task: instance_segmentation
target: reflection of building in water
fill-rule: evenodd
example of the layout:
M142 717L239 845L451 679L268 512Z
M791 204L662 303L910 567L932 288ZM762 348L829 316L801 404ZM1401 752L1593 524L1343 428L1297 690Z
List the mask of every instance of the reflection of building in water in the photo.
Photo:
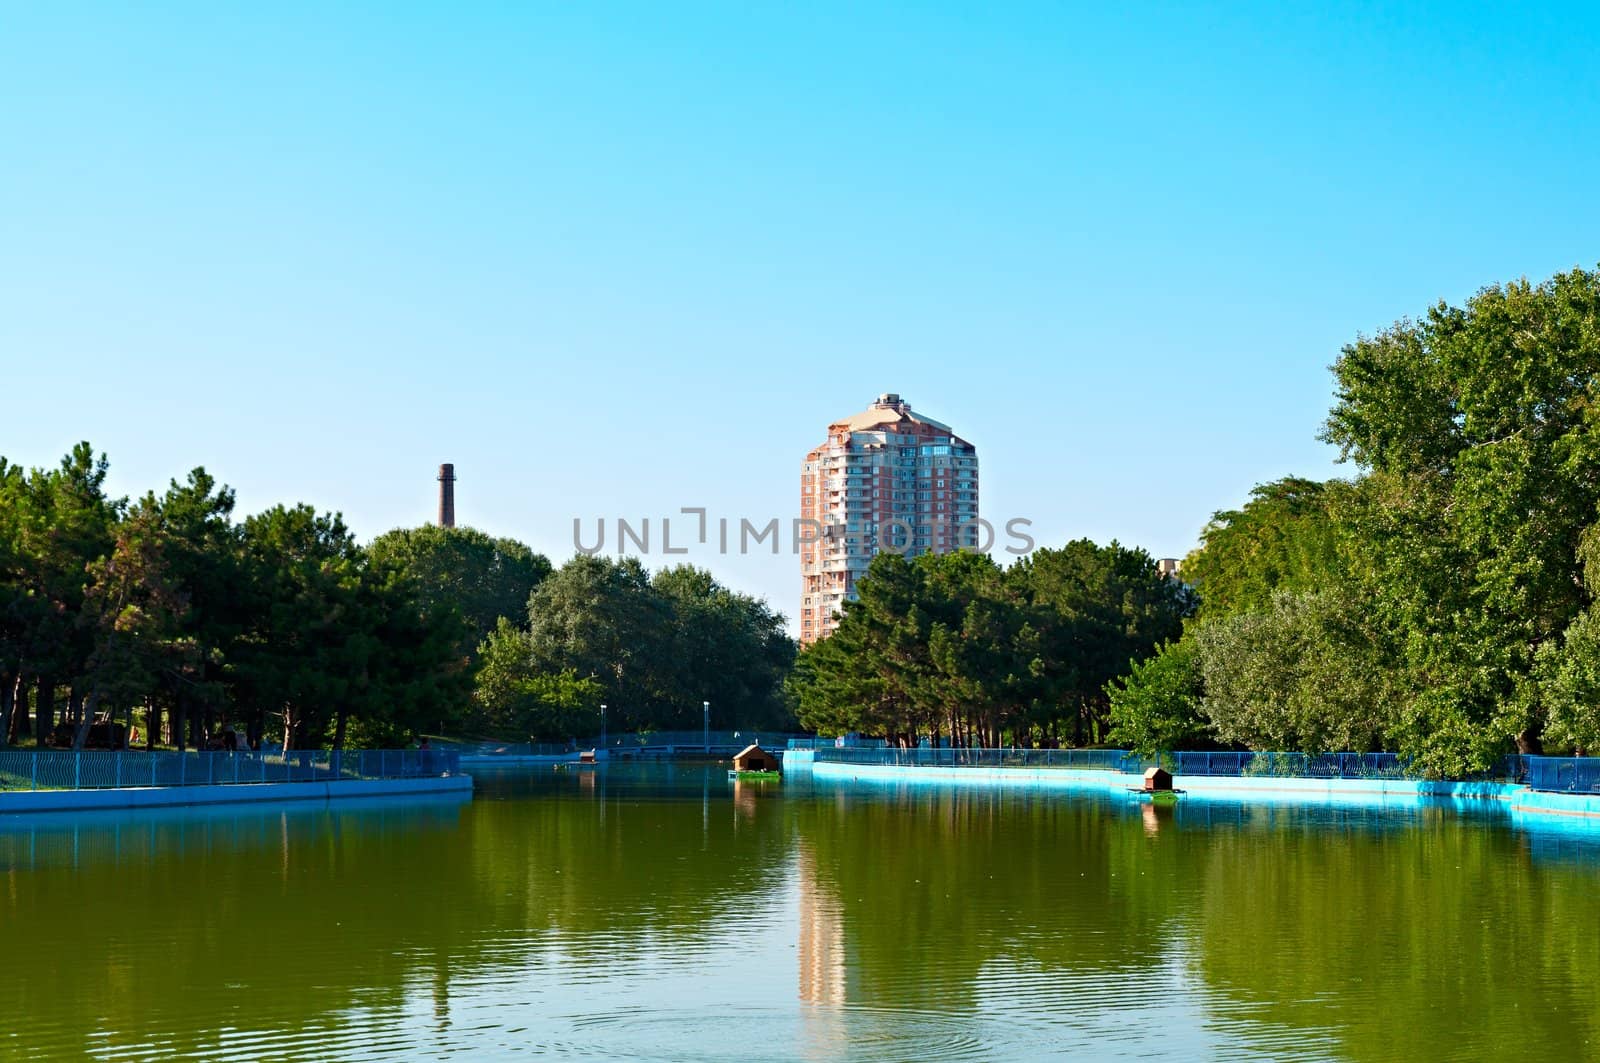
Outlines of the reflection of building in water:
M802 844L798 860L799 914L799 999L804 1003L843 1006L846 1002L846 974L844 929L841 908L837 900L819 882L814 854Z
M759 799L758 784L734 779L733 788L734 825L736 830L741 820L753 821L757 811L756 803Z
M835 894L825 886L818 871L816 856L804 840L799 845L796 872L798 923L798 987L800 1026L796 1048L801 1059L824 1061L843 1058L850 1050L849 1030L846 1023L848 996L846 950L842 908Z
M1144 830L1147 835L1154 836L1159 832L1165 819L1171 819L1171 809L1162 809L1152 803L1141 803L1141 813Z

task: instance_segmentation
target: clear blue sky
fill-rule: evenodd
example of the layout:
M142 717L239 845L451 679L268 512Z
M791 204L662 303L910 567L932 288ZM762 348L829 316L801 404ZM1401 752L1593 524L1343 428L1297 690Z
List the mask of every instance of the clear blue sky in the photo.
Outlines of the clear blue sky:
M1339 471L1315 436L1332 395L1328 368L1342 343L1490 283L1600 261L1600 16L1593 7L1436 4L1317 12L1278 3L1217 9L1104 5L265 4L2 4L0 26L0 455L45 464L83 437L110 453L116 490L136 494L202 463L238 490L243 510L302 500L342 512L362 537L431 519L436 464L456 462L460 519L566 558L573 516L654 517L694 504L731 517L794 514L799 461L829 421L892 389L978 444L986 517L1029 516L1042 543L1089 535L1182 555L1213 509L1238 504L1256 481ZM794 615L797 561L782 557L689 557Z

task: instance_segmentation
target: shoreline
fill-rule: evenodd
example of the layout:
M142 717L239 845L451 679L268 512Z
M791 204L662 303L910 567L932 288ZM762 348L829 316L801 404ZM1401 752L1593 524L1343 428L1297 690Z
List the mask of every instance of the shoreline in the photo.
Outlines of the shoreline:
M336 781L218 784L172 787L133 787L96 789L0 791L0 815L89 810L163 808L246 803L301 801L326 801L418 795L472 794L474 781L469 774L434 777Z
M1185 799L1249 802L1400 807L1407 805L1448 803L1464 809L1498 808L1535 816L1559 817L1600 826L1600 794L1535 791L1520 783L1368 778L1342 779L1265 776L1173 776L1173 787L1185 791ZM1024 787L1037 790L1081 791L1124 795L1137 784L1139 776L1103 769L912 766L848 764L815 760L814 750L785 750L783 770L809 773L814 779L842 782Z

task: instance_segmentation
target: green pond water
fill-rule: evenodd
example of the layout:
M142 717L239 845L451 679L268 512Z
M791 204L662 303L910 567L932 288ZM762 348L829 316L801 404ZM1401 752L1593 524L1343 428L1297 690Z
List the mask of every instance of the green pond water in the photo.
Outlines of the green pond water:
M372 1059L580 1057L607 1059L1493 1059L1575 1060L1600 1056L1600 830L1545 829L1423 805L1375 811L1190 802L1161 811L1116 797L932 787L848 787L792 776L780 784L730 783L723 767L657 766L480 773L476 800L221 808L136 814L0 817L0 1059Z

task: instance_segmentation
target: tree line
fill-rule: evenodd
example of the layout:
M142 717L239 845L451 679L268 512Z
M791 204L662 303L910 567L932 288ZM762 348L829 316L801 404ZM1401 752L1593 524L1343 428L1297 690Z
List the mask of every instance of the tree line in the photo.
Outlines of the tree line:
M223 734L257 747L271 729L289 747L390 742L443 718L466 693L470 679L456 653L454 612L425 602L404 571L361 548L339 517L304 506L278 506L236 522L234 493L198 468L163 492L131 500L106 494L107 461L84 442L52 469L25 470L0 458L0 742L15 743L30 729L35 743L83 745L94 721L120 722L124 739L140 724L149 749L164 737L178 748L217 746Z
M0 458L0 746L25 741L83 748L94 729L128 740L137 729L146 748L282 743L291 748L396 745L426 732L524 740L588 736L608 702L616 725L649 729L698 720L701 700L711 700L721 721L768 726L786 721L781 681L794 655L780 616L688 565L649 575L635 562L577 558L558 570L525 545L472 529L400 528L362 546L339 517L305 505L279 506L237 521L234 492L200 469L136 500L107 494L108 461L83 442L53 468L29 470Z
M1197 601L1182 582L1164 577L1144 550L1078 540L1057 549L1041 549L1005 569L984 553L965 552L909 558L880 553L857 585L857 600L846 601L837 631L801 652L789 684L802 725L827 734L858 732L912 745L922 737L964 745L1080 745L1107 740L1110 723L1107 683L1166 640L1177 638Z
M696 729L702 722L702 704L709 701L712 726L790 729L794 721L782 685L796 650L780 616L762 600L725 588L706 571L685 564L649 573L637 558L616 559L580 555L574 557L532 591L521 621L502 616L482 643L468 729L476 733L560 738L592 736L601 726L600 705L607 706L606 723L614 730Z
M1346 345L1333 368L1338 393L1322 433L1357 470L1351 478L1323 483L1292 478L1259 486L1242 509L1218 513L1182 569L1202 602L1182 633L1112 687L1113 736L1146 751L1206 743L1257 749L1398 751L1437 775L1483 771L1503 752L1593 751L1600 741L1600 337L1600 274L1577 269L1535 285L1525 281L1485 288L1460 308L1441 303L1422 316Z

